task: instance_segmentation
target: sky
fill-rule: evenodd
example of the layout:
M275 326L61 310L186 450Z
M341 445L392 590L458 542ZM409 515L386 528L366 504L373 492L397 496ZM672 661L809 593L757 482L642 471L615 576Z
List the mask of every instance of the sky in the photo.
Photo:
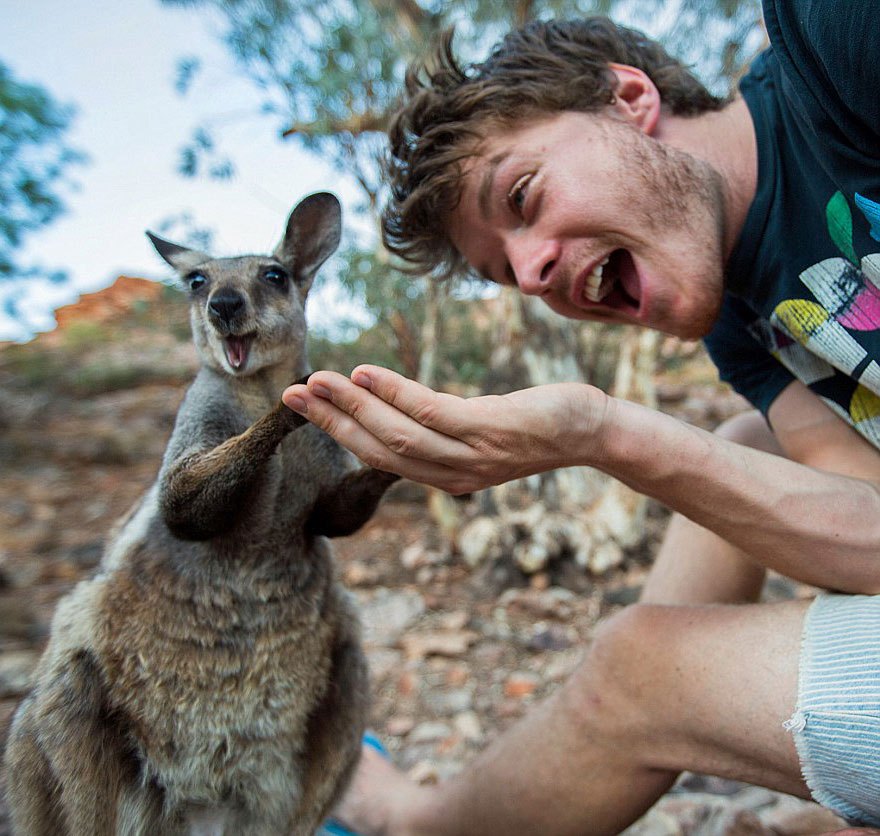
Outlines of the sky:
M23 291L20 317L12 319L0 311L0 340L23 340L54 327L53 309L76 299L80 294L108 286L121 274L168 279L171 270L157 256L143 232L171 216L190 212L198 226L213 229L216 256L271 251L282 235L288 212L299 199L313 191L329 190L341 197L344 207L355 204L356 187L317 158L278 138L277 122L257 116L259 97L247 80L237 78L232 61L214 35L220 29L202 12L165 7L156 0L0 0L0 59L10 67L16 80L43 85L57 101L76 106L77 111L66 143L88 154L90 162L71 171L79 190L65 193L67 212L49 226L31 236L18 261L67 270L71 281L61 285L32 280L16 289L0 284L0 304L7 293ZM204 119L222 124L222 145L235 162L237 173L231 183L184 178L175 171L180 149ZM330 283L315 290L309 301L309 317L314 325L328 325L327 314L346 302ZM173 89L177 60L198 54L204 67L190 93L183 98ZM344 224L352 224L352 212L344 212Z

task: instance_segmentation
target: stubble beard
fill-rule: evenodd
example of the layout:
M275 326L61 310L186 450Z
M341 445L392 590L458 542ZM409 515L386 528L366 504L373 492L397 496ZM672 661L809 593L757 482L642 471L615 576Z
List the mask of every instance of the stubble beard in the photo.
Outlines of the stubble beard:
M724 279L723 246L725 223L725 205L723 180L720 174L711 164L683 151L647 136L637 129L629 132L626 151L638 175L634 182L633 205L642 205L645 228L660 241L678 238L691 254L687 260L691 266L685 273L683 281L687 294L688 319L684 323L671 311L658 311L658 321L652 326L685 339L697 339L708 334L718 316L723 295ZM652 196L644 201L644 194Z

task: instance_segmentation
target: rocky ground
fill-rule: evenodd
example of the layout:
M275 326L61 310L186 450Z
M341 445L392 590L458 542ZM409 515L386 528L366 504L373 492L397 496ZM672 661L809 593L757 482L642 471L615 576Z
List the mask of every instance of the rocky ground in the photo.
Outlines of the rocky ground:
M576 665L599 620L635 599L666 516L660 507L650 508L647 544L632 553L623 567L601 578L570 576L566 586L553 585L547 574L512 579L508 572L502 589L492 572L471 572L441 541L427 514L423 492L402 484L390 495L373 520L355 536L335 542L340 571L361 604L374 691L372 723L398 764L419 781L434 781L459 771L489 742L562 682ZM124 341L85 328L73 350L70 334L0 351L0 588L0 746L15 705L27 687L57 599L96 567L109 528L152 480L194 360L188 343L170 336L160 339L152 329L128 330ZM813 804L728 781L687 773L657 807L626 832L631 836L825 833L843 824ZM708 427L743 407L739 399L698 375L668 375L659 381L663 408ZM806 593L776 578L767 593L777 598ZM4 807L0 802L0 836L7 833Z

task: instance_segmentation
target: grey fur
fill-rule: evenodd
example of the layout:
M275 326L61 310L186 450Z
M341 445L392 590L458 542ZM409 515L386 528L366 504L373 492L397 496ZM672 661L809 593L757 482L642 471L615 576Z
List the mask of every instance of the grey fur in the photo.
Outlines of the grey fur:
M306 374L304 302L316 270L339 244L340 208L334 196L322 193L306 198L292 211L284 238L272 255L217 259L150 236L158 252L195 288L190 294L193 331L203 364L183 402L157 480L111 538L96 578L80 583L57 607L49 645L39 664L35 686L16 712L6 752L9 800L15 834L84 836L119 834L305 834L313 832L344 788L356 763L366 717L368 684L357 619L346 593L335 581L327 536L351 533L367 521L394 476L362 467L331 439L280 404L282 387Z

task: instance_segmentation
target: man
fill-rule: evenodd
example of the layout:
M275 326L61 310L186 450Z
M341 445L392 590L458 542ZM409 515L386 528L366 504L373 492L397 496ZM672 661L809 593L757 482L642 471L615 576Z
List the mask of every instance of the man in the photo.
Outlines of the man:
M542 386L504 396L464 400L431 391L384 369L361 365L349 378L325 371L286 391L283 399L370 464L458 494L563 465L594 465L677 511L640 602L602 625L580 669L554 695L485 751L463 774L436 787L414 787L369 750L341 815L361 833L617 834L649 808L685 769L729 777L817 800L854 823L880 825L880 263L880 70L877 62L880 7L869 2L765 0L770 45L730 103L719 102L655 43L601 19L533 25L509 36L483 65L460 69L446 44L428 79L408 78L408 97L391 132L391 200L384 225L389 247L419 266L451 269L466 264L487 278L538 296L564 317L637 324L691 339L704 336L720 372L760 410L733 420L712 435L579 383ZM767 568L829 591L815 600L756 604Z

